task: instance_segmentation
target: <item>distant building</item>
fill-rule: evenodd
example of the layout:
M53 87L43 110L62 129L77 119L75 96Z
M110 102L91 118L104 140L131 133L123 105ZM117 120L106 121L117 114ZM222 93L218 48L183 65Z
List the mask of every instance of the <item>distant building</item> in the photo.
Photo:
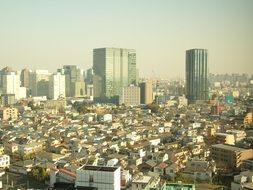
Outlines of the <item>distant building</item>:
M93 82L93 78L94 72L92 68L91 68L86 71L85 82L87 84L92 84Z
M111 98L120 95L122 88L131 84L136 84L136 72L137 74L136 65L136 54L135 50L130 49L112 48L101 48L93 50L93 62L94 76L93 80L94 88L94 98Z
M234 135L226 133L216 133L215 136L215 143L218 144L224 144L233 145L235 144L235 140Z
M48 70L36 70L30 74L30 83L31 95L34 96L49 96L49 79L51 75Z
M123 87L122 90L122 94L120 96L120 104L125 104L127 106L136 106L140 105L140 88L136 86L130 85L132 86Z
M221 144L211 145L211 157L215 162L217 165L217 167L221 167L225 169L230 169L239 170L241 166L242 161L245 160L252 158L253 158L253 150L251 149L245 149L233 146Z
M30 84L29 86L30 80L30 75L31 71L27 69L23 69L21 72L20 78L21 82L21 86L24 87L29 88Z
M8 168L10 165L10 156L8 155L0 155L0 168Z
M153 86L151 81L144 81L146 82L142 82L139 84L140 88L140 100L141 104L149 104L153 102Z
M199 100L208 100L209 95L208 84L208 53L206 49L191 49L186 51L186 95L188 99L189 103L193 103Z
M3 120L16 119L18 116L18 110L16 108L8 107L0 107L0 118Z
M11 105L15 104L16 102L15 98L15 94L1 94L0 100L0 104L4 106Z
M21 87L25 87L26 89L26 94L28 97L31 93L30 88L30 75L31 71L27 69L23 69L21 72L20 79L21 83Z
M11 72L17 72L15 71L11 68L10 67L6 67L1 70L0 71L0 88L4 87L3 86L3 76L6 75Z
M54 99L52 100L56 100L61 97L65 97L65 76L62 74L60 73L56 73L51 76L50 75L49 86L49 98Z
M93 84L86 84L86 95L92 99L93 99L93 93L94 90L93 86L94 88Z
M94 88L93 81L94 73L92 68L91 68L87 70L85 78L85 92L86 96L91 97L89 98L93 100L93 93L94 89L93 86Z
M14 72L7 72L9 73L5 73L2 77L3 93L6 94L15 94L15 99L18 99L23 98L22 95L21 93L20 95L20 76Z
M157 187L160 180L155 177L148 176L144 175L140 174L142 175L137 175L132 181L132 185L131 190L135 190L152 189L156 189L156 187Z
M83 97L85 94L85 84L84 80L83 73L76 65L65 65L64 64L63 69L65 76L65 83L66 97Z
M195 185L193 184L187 184L180 182L176 183L166 183L162 186L161 190L178 190L176 189L185 190L195 190Z
M91 188L91 187L97 190L120 190L121 188L120 181L120 175L121 177L120 171L120 167L116 167L96 166L90 166L86 165L81 168L77 170L76 171L76 176L75 187L78 188Z

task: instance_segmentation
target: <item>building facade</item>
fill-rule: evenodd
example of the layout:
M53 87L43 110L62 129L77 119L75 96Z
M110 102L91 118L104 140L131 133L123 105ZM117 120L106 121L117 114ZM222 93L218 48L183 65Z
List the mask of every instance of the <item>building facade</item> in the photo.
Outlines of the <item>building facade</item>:
M85 94L85 84L84 80L83 73L76 65L65 65L63 66L63 70L65 77L65 83L66 97L83 97Z
M2 76L3 92L5 94L15 94L15 99L19 99L20 97L20 76L14 72L9 72L7 73Z
M86 188L93 187L94 189L101 190L119 190L121 189L120 184L120 175L121 177L120 171L120 167L116 167L96 166L90 166L86 165L81 168L77 170L76 171L76 176L75 187L78 188Z
M8 168L10 165L10 156L8 155L1 155L0 158L0 168Z
M140 105L140 88L138 86L130 85L131 86L123 87L122 90L122 94L120 96L120 104L125 104L127 106L136 106Z
M47 70L35 70L35 71L31 73L30 78L30 83L31 95L34 96L49 96L49 79L51 75L51 73Z
M56 100L60 97L65 97L65 76L60 73L56 73L51 76L50 75L49 86L49 98L52 99Z
M186 96L189 102L189 103L193 103L199 100L208 100L209 93L208 86L208 51L205 49L191 49L186 51Z
M30 73L31 71L27 69L23 69L21 72L20 78L21 82L21 86L24 87L29 88L30 78Z
M144 81L146 82L142 82L139 84L140 88L140 100L141 104L149 104L153 102L153 86L151 81Z
M112 48L101 48L93 50L93 62L94 76L93 80L94 84L94 98L103 98L105 97L110 98L115 96L119 96L122 90L122 88L131 84L136 84L136 77L137 73L136 68L136 54L135 50L130 49Z
M4 106L11 105L15 104L16 102L15 98L15 94L1 94L0 100L0 104Z
M0 110L0 118L3 120L16 119L18 116L18 110L16 108L8 107L1 107Z
M245 149L233 146L222 144L215 144L217 145L212 145L211 150L211 157L215 162L217 165L217 167L221 167L224 169L231 169L236 170L240 169L241 165L243 160L245 160L253 158L253 150L251 149Z

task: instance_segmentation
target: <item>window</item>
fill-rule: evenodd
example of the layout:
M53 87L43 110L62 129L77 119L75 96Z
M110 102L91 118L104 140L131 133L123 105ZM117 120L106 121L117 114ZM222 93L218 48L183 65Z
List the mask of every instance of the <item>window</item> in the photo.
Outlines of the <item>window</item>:
M90 175L89 178L89 182L94 182L94 178L93 175Z

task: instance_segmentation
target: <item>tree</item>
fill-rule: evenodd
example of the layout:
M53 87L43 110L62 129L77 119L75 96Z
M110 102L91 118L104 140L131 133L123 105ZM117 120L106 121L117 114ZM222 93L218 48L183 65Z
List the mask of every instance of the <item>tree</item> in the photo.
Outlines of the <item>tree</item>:
M89 112L88 108L89 104L86 102L76 102L73 104L73 108L78 112L81 113L85 113Z
M35 109L34 103L35 102L32 101L28 102L28 107L32 108L30 109L33 110Z
M150 103L152 104L148 104L147 107L147 108L151 110L152 113L157 113L159 109L159 105L158 105L154 103Z

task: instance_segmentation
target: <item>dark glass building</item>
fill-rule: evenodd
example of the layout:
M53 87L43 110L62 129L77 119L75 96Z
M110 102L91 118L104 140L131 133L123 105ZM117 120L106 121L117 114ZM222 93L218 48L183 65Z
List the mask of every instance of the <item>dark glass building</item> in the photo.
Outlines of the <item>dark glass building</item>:
M208 51L205 49L191 49L186 51L186 96L188 100L189 103L194 103L198 100L208 100L209 96L208 83Z

